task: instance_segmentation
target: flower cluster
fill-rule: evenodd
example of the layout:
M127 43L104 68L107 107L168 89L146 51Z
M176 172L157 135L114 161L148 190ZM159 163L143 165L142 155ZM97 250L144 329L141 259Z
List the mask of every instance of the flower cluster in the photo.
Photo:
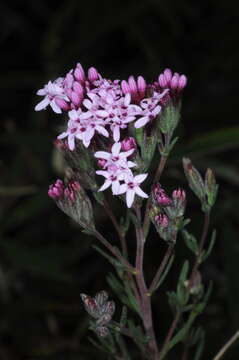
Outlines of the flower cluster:
M148 85L142 75L136 79L131 75L127 81L113 80L103 78L94 67L89 68L86 73L79 62L76 67L68 72L65 77L60 77L54 81L50 81L36 93L45 98L35 106L35 111L43 110L49 105L55 113L67 112L68 117L67 128L58 137L59 141L64 139L66 145L70 151L74 151L79 141L87 148L96 148L95 156L103 170L97 170L96 174L103 176L106 180L99 190L102 191L110 187L114 196L126 193L126 200L128 208L132 206L135 194L145 198L149 196L141 190L139 186L146 178L148 174L137 174L135 177L131 169L139 165L126 159L135 151L131 148L127 151L122 144L126 141L121 137L130 135L127 131L130 125L137 129L154 122L169 99L179 93L186 86L186 76L172 73L168 68L159 76L157 81ZM111 153L100 151L99 144L104 144L106 148L111 147ZM135 143L136 148L136 141L131 137Z
M173 241L180 226L182 221L185 209L186 201L186 195L184 190L181 189L173 190L171 198L169 197L159 183L154 185L152 193L153 205L151 212L151 219L160 235L165 241Z

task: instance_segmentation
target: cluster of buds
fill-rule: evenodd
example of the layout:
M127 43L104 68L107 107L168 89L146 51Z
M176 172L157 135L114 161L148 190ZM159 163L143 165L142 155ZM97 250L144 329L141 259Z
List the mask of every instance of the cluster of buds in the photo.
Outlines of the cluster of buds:
M186 76L173 73L167 68L163 74L163 78L167 79L167 83L162 80L162 74L158 76L158 80L148 84L142 76L134 77L130 76L128 81L112 80L104 78L93 66L85 72L82 66L79 62L75 68L71 69L64 77L60 77L53 81L49 81L42 89L38 90L37 94L44 97L42 101L34 107L36 111L43 110L49 105L55 113L66 112L68 119L66 129L57 137L58 141L57 146L66 152L78 152L79 144L94 158L98 158L98 165L106 171L99 170L93 173L105 177L107 181L100 188L95 183L90 185L91 190L96 191L98 187L99 192L111 187L113 195L120 195L125 193L127 206L131 207L134 201L135 195L145 198L149 196L143 192L139 186L146 178L147 174L140 174L140 167L143 173L148 167L158 140L152 135L153 140L148 140L147 135L145 142L150 145L145 147L145 152L137 137L139 133L138 129L142 129L142 133L146 133L146 129L158 128L158 119L170 103L174 103L175 94L179 97L186 84ZM126 157L132 150L141 155L142 159L138 156L138 161L134 163L127 161ZM110 153L102 150L109 149L121 149L121 153L118 152L117 156L113 156L118 150ZM74 159L74 164L68 164L73 168L79 169ZM137 152L137 146L141 147L141 151ZM67 154L68 158L76 158ZM167 118L166 122L173 121ZM124 165L122 160L124 156ZM145 164L141 166L140 162Z
M91 203L88 197L78 181L71 180L65 185L62 180L58 179L54 184L50 185L48 192L48 194L56 203L59 208L78 223L84 228L93 229L94 227L93 213Z
M177 232L182 221L185 209L186 201L186 196L184 190L178 189L173 191L171 197L169 197L159 183L154 185L152 192L152 205L150 215L151 219L160 235L164 240L170 242L174 242L176 239Z
M97 334L101 337L105 337L109 334L109 330L107 326L111 321L113 315L115 311L115 303L112 301L108 301L108 296L107 292L103 290L97 293L95 297L91 297L82 293L81 296L85 309L91 317L92 317L96 320L92 327Z

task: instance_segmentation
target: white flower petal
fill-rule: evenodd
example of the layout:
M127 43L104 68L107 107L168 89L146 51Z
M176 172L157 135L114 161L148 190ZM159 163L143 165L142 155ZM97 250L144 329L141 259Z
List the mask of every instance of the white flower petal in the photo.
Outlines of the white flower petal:
M99 158L108 160L111 156L111 154L107 152L102 151L98 151L93 155L97 158Z
M128 189L126 193L126 200L127 206L129 209L132 205L134 200L135 195L135 191L132 189Z
M105 177L106 178L107 178L111 175L106 171L101 170L97 170L96 173L97 175L101 175Z
M55 113L62 113L62 111L60 107L56 104L54 98L50 103L50 105L52 109Z
M110 187L112 183L111 180L106 180L105 182L98 191L103 191Z
M121 143L119 142L115 142L112 147L111 151L112 151L113 156L118 156L120 152L121 147Z
M141 118L136 121L134 125L136 129L137 128L141 128L142 127L149 122L149 117L147 116L145 116Z
M121 184L118 190L117 196L118 195L125 193L127 190L127 185L125 184Z
M113 195L117 195L120 188L120 184L119 181L115 180L117 181L113 181L112 184L112 191Z
M39 111L44 109L49 105L50 101L47 97L45 98L39 103L35 106L35 111Z
M148 196L145 192L144 193L140 187L136 186L134 189L135 193L139 196L144 198L148 198Z
M109 137L109 134L107 130L102 126L97 125L96 128L96 129L98 132L99 133L106 137Z
M120 139L120 128L117 124L116 126L115 124L113 132L113 137L114 141L118 142Z
M141 183L147 178L148 174L147 173L145 174L141 174L137 175L134 177L134 181L139 184Z

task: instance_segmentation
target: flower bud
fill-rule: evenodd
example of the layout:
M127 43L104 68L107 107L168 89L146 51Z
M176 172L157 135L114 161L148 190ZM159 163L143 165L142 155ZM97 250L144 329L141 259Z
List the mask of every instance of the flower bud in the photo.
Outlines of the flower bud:
M164 70L164 75L167 82L169 84L172 78L172 73L171 69L168 69L168 68Z
M145 96L145 92L147 84L146 83L145 79L141 76L140 75L137 79L137 85L139 94L141 98L144 98Z
M160 74L158 78L158 82L161 88L163 88L163 89L167 87L168 86L168 82L164 74Z
M127 95L126 94L131 92L130 89L130 87L127 81L125 80L124 79L121 83L121 86L123 94Z
M203 209L204 208L206 199L205 186L202 178L200 174L197 170L192 164L191 160L187 158L183 158L183 165L185 174L189 183L189 185L192 190L195 194L200 200L202 204Z
M63 196L64 192L64 185L62 181L63 180L58 179L55 183L55 184L50 185L48 192L49 197L50 197L55 200L57 200L61 198Z
M136 149L137 147L137 145L134 137L128 137L124 139L121 143L121 150L126 151L133 149Z
M137 94L137 85L135 80L133 76L130 76L128 80L128 82L130 89L131 94Z
M155 221L156 225L162 228L167 228L169 223L168 218L165 214L159 214L161 215L157 215L155 218Z
M85 73L83 68L80 63L77 63L76 69L74 71L74 75L76 79L77 80L83 82L85 81Z
M55 100L56 104L62 109L66 111L70 110L69 109L69 105L64 99L58 98L56 96Z
M182 90L186 87L187 83L187 77L185 75L181 75L179 78L178 83L178 90L180 91Z
M98 72L94 67L90 67L92 68L89 68L88 73L88 78L90 82L94 82L94 81L98 80L99 76Z

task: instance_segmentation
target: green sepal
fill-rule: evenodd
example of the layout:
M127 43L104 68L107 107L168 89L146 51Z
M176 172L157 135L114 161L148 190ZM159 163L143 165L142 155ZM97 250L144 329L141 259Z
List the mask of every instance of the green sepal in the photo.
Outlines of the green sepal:
M199 250L197 240L194 235L190 233L186 230L184 230L186 229L182 230L182 235L186 245L195 255L197 255Z

